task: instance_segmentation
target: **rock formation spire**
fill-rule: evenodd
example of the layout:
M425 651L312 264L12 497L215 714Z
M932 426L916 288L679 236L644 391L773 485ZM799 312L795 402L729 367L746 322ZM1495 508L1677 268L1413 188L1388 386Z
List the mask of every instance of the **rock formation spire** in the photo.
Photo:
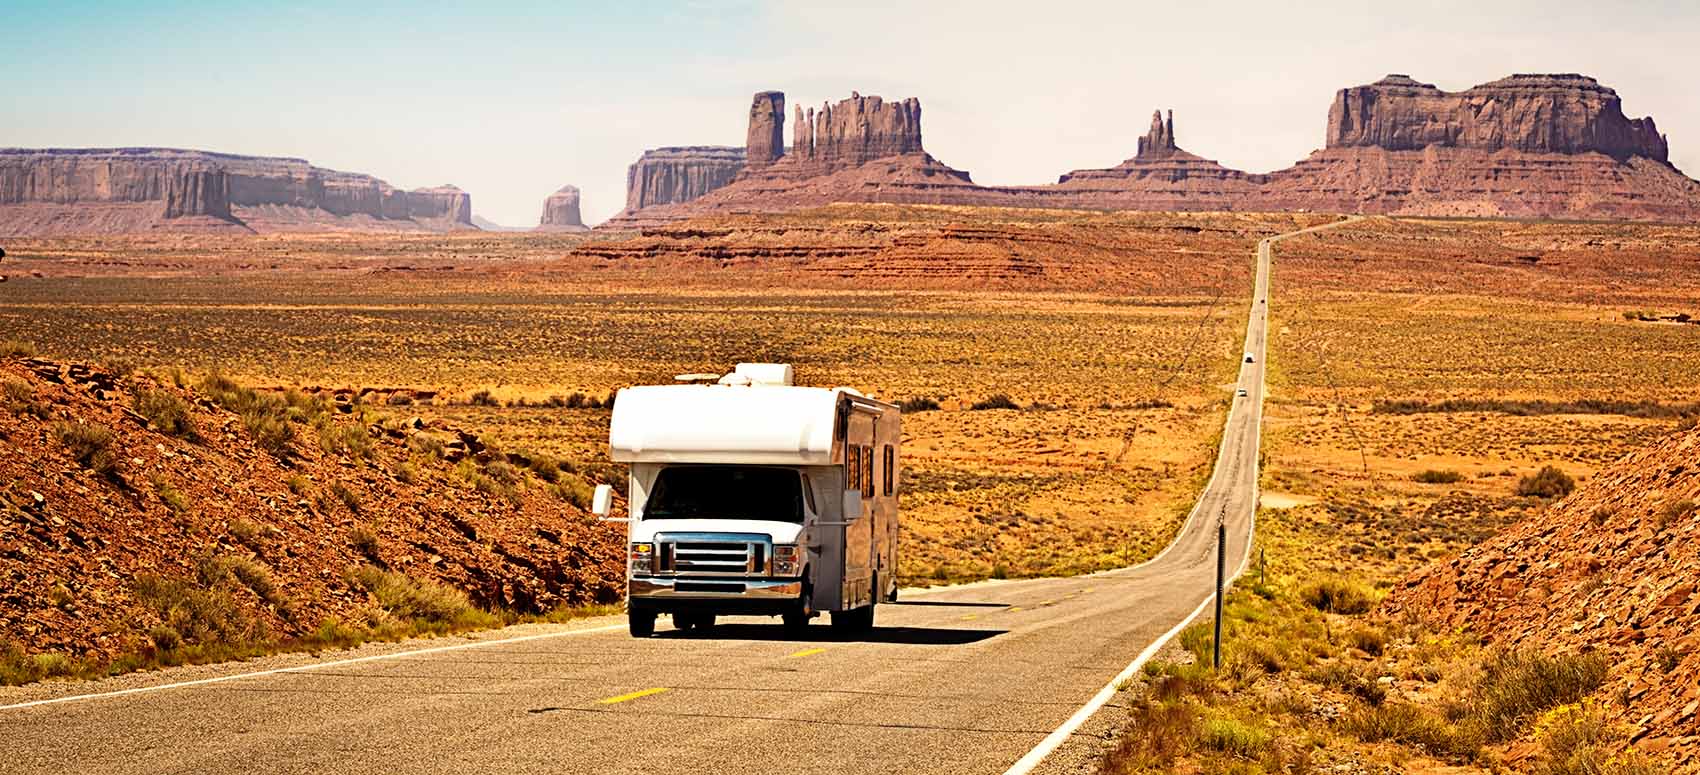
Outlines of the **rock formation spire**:
M1177 149L1174 132L1172 110L1169 110L1166 121L1163 111L1159 110L1153 112L1150 128L1146 135L1138 139L1136 158L1148 158L1165 156L1174 153Z
M754 95L750 109L746 148L746 166L751 169L759 169L767 166L780 158L784 152L783 131L785 96L781 91L764 91Z

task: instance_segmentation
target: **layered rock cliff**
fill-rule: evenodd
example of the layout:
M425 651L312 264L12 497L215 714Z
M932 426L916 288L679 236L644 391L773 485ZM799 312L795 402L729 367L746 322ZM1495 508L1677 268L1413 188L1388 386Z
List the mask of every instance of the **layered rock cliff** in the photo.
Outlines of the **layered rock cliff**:
M626 212L631 212L650 207L691 201L731 182L745 166L746 149L720 146L685 146L647 150L628 168Z
M201 151L151 148L113 149L0 149L0 234L105 233L194 225L267 230L363 228L444 230L471 227L470 195L451 186L404 191L370 176L317 168L302 159L242 156Z
M580 231L586 228L582 221L580 210L580 192L577 187L567 184L546 199L538 227L539 231Z
M1339 90L1328 115L1327 148L1375 147L1396 151L1422 150L1434 146L1493 151L1575 154L1597 152L1622 160L1635 156L1668 162L1668 144L1651 117L1631 119L1624 115L1618 95L1592 78L1574 74L1544 75L1518 74L1452 94L1404 75L1391 75L1373 84Z
M1583 75L1514 75L1453 94L1402 75L1391 75L1373 84L1339 90L1329 113L1325 147L1288 169L1273 173L1243 207L1268 210L1300 208L1325 211L1457 216L1690 220L1700 216L1700 185L1668 164L1668 140L1657 132L1653 118L1626 118L1616 92Z

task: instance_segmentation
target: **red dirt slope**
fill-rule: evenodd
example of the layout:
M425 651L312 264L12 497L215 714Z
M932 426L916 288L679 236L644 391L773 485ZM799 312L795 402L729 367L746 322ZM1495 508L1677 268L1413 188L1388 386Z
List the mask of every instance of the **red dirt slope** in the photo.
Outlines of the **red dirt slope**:
M1653 446L1624 457L1565 500L1453 560L1430 567L1411 578L1389 598L1388 607L1452 627L1467 628L1494 643L1564 650L1599 650L1610 655L1613 665L1605 695L1642 748L1666 752L1685 770L1700 769L1700 702L1700 550L1700 427L1670 435Z
M560 488L544 482L517 457L484 450L469 435L352 405L296 398L285 422L293 436L282 455L260 446L251 423L211 401L206 393L141 374L121 378L84 366L17 358L0 360L0 632L27 653L61 652L84 660L150 652L150 630L200 604L191 594L175 610L141 587L217 587L226 640L257 643L302 637L329 619L378 627L389 614L350 574L367 565L463 590L479 606L532 613L578 603L617 601L624 567L618 535L567 500L581 498L589 485L564 472ZM194 433L162 433L133 409L144 392L165 405L180 398ZM96 426L111 430L111 441L79 460L65 436Z

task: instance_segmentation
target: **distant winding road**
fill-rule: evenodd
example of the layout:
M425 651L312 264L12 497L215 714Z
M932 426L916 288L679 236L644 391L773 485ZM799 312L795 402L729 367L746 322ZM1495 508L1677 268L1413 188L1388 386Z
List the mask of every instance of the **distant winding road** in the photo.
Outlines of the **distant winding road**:
M0 770L11 773L103 772L376 773L476 772L693 773L1004 773L1088 771L1123 714L1113 688L1212 603L1218 519L1227 525L1229 572L1236 575L1249 557L1257 496L1271 245L1284 238L1339 223L1261 240L1248 322L1237 387L1247 392L1230 409L1212 477L1176 538L1159 556L1139 566L1082 577L994 582L906 593L899 604L881 606L876 630L854 641L784 639L776 620L732 618L703 638L668 631L650 640L629 639L622 618L513 629L477 638L376 647L322 658L291 654L243 664L191 668L80 684L52 683L0 691Z

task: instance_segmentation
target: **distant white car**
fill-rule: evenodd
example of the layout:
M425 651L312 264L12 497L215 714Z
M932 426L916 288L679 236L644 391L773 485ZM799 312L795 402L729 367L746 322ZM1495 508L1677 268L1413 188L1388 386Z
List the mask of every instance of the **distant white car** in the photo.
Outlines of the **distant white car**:
M1244 363L1254 363L1254 356L1250 353L1246 353L1244 356Z
M1242 388L1237 390L1237 396L1242 397L1246 397L1248 394L1246 389Z

